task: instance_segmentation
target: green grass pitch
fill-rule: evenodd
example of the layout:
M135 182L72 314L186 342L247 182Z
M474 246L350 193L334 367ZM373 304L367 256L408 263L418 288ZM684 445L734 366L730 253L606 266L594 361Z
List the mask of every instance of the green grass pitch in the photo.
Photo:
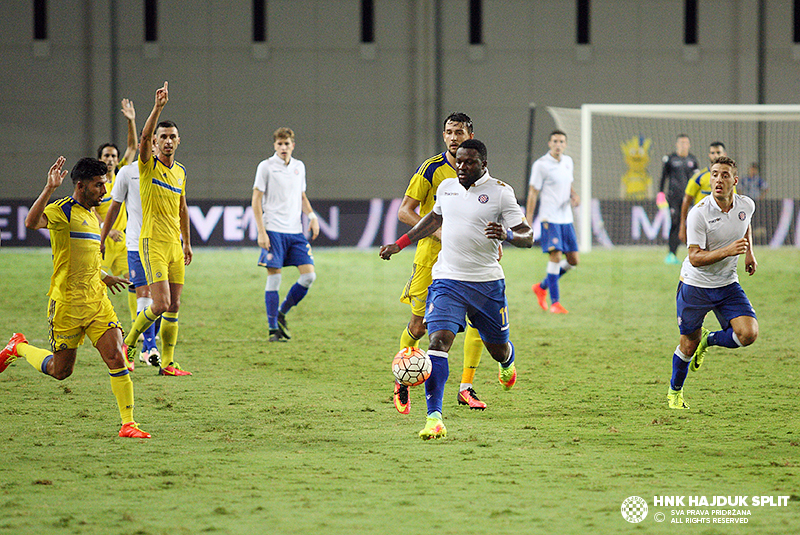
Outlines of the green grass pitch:
M287 344L268 344L263 299L266 271L256 266L256 250L197 250L183 295L177 361L195 374L188 378L158 377L154 369L138 365L134 375L137 421L154 436L149 440L117 439L118 413L103 363L89 343L80 348L75 373L62 383L43 376L20 359L0 376L0 533L19 534L418 534L608 534L612 533L783 534L800 532L800 428L798 414L800 286L800 250L757 248L758 273L741 281L758 314L761 334L753 346L735 351L712 347L701 371L689 375L685 389L690 411L670 411L665 403L673 352L678 340L674 298L679 268L663 264L664 248L599 249L581 257L581 265L562 279L562 301L571 314L555 317L541 312L529 287L544 275L545 258L539 251L507 249L503 260L519 376L515 390L505 393L497 382L497 366L485 351L474 387L490 408L476 413L455 404L463 354L460 335L452 351L444 409L448 438L425 443L416 437L425 417L424 388L412 388L411 415L399 415L392 406L390 362L410 310L397 299L410 272L411 250L382 262L375 251L315 250L318 278L305 300L288 317L294 338ZM47 346L46 293L51 267L49 250L0 250L0 330L4 342L13 331L24 332L33 344ZM671 525L673 507L653 507L653 496L791 496L786 507L748 507L747 524ZM623 500L640 495L651 505L646 520L628 524L619 513ZM131 324L123 299L113 297L121 320ZM282 296L296 278L296 269L284 271ZM663 524L653 520L657 511L666 515ZM705 325L718 328L712 314Z

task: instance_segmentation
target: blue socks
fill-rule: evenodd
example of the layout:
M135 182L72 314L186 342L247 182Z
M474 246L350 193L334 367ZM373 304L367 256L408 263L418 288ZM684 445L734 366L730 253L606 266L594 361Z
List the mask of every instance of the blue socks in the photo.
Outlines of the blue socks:
M294 283L290 289L285 299L280 307L280 312L285 315L288 311L305 297L308 291L308 288L298 283Z
M718 346L735 349L741 347L741 344L735 334L732 327L729 327L723 330L710 333L707 340L709 346Z
M424 384L426 393L427 413L429 415L436 412L441 413L443 401L445 385L449 376L449 370L448 353L443 351L429 350L428 353L432 363L432 369L431 374Z
M268 326L270 330L278 329L277 319L279 298L278 291L265 291L265 298L266 310L268 321Z
M670 384L672 390L681 390L685 381L689 369L689 365L691 361L691 357L688 357L681 352L679 348L677 348L673 356L672 372L672 376Z

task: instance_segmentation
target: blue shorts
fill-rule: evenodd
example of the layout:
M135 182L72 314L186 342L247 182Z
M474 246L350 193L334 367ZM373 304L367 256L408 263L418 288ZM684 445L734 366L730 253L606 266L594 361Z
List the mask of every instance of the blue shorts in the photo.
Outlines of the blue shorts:
M445 279L435 279L428 289L425 318L429 333L444 330L456 333L464 330L468 320L479 332L482 340L490 343L503 344L509 342L509 329L508 306L505 294L505 280L485 282L468 282Z
M148 285L145 274L145 271L142 263L138 251L127 251L127 257L129 273L129 279L133 287L137 288Z
M702 288L689 285L679 282L676 298L678 324L681 335L687 335L696 331L702 327L705 316L710 311L714 312L723 330L728 328L732 319L742 316L747 316L756 318L756 314L749 300L738 282L735 282L720 288Z
M548 253L552 251L571 252L579 251L576 236L573 224L560 224L541 222L541 234L540 241L543 252Z
M314 263L310 244L306 238L302 233L294 234L290 234L267 231L270 242L270 249L268 250L262 248L257 265L269 268L280 269L285 266L296 266L308 264L313 265Z

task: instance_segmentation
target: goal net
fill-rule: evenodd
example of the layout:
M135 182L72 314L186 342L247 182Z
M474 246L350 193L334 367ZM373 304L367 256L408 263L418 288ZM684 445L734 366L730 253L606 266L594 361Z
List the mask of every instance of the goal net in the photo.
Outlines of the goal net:
M753 221L754 242L759 245L800 247L800 111L799 105L635 105L585 104L579 109L547 107L557 127L568 135L567 153L575 160L575 188L583 200L576 213L576 226L582 251L589 251L593 245L605 246L645 244L666 244L670 225L669 213L657 208L655 201L662 173L662 158L674 152L676 135L687 134L691 141L691 150L702 169L709 165L708 152L710 142L723 141L729 156L737 161L740 179L737 191L756 200L756 214ZM758 175L767 183L761 189L749 187L746 183L757 183L747 179L751 162L759 165Z

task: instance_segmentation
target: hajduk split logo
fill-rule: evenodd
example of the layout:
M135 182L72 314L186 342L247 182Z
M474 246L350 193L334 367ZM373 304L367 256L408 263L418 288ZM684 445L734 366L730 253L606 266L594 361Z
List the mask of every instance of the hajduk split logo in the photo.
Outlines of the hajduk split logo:
M638 523L644 520L648 513L648 507L646 501L642 498L638 496L631 496L624 500L621 507L621 513L623 518L630 523Z

